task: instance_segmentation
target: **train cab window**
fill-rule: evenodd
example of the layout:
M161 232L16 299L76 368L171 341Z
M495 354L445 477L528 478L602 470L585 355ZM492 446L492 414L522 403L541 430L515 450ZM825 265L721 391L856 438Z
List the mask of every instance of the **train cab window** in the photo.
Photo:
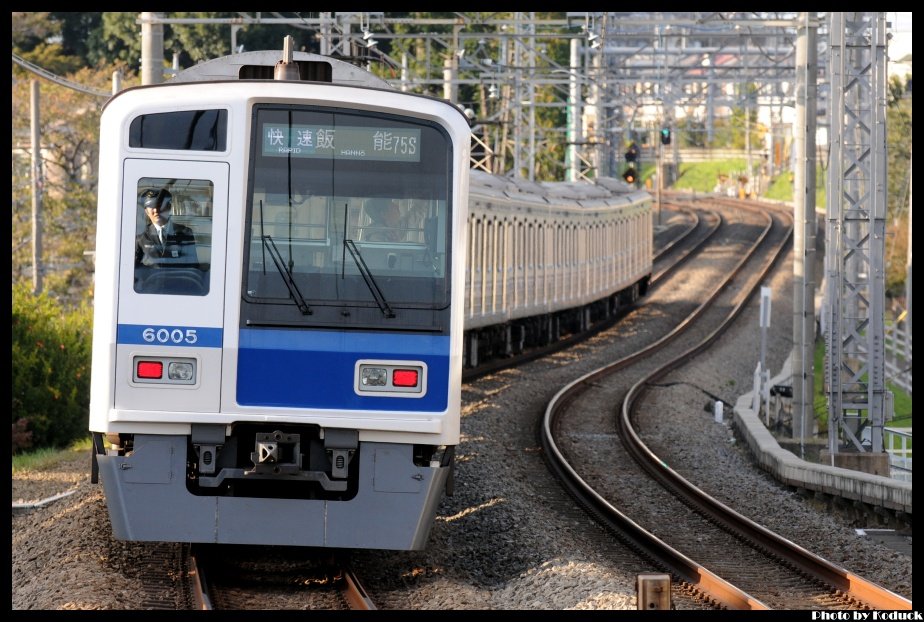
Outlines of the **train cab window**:
M140 115L132 120L129 133L129 146L136 148L179 150L202 151L225 151L227 131L227 110L192 110Z
M432 123L411 118L302 106L285 107L267 104L255 107L254 132L243 291L242 321L251 325L289 323L319 326L354 324L359 328L380 323L383 314L396 329L448 330L449 283L451 244L451 145L444 131Z
M139 293L204 296L208 294L212 225L213 183L208 180L186 179L143 178L138 181L134 257L134 290Z

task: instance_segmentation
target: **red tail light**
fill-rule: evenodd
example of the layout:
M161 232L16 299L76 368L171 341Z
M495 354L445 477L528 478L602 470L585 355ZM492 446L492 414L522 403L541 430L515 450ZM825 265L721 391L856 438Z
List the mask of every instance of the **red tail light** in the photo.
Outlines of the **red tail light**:
M399 387L417 387L419 375L417 370L396 369L393 373L393 385Z
M163 363L158 361L138 361L137 366L137 374L138 378L151 379L160 379L163 375Z

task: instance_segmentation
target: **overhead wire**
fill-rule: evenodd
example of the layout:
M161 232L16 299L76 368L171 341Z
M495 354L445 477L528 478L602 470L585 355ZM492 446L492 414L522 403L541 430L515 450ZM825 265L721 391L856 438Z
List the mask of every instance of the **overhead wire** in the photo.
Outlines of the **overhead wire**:
M70 89L98 97L109 99L112 95L111 92L99 90L92 87L88 87L61 77L20 57L14 53L11 53L13 62L19 65L25 69L48 80Z

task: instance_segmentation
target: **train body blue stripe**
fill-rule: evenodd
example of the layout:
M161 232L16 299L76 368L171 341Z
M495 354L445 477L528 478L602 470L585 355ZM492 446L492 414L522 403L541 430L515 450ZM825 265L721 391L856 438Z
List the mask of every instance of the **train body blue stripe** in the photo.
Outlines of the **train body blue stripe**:
M450 338L443 336L310 330L241 329L239 342L237 401L241 405L329 409L445 411L448 401ZM427 393L421 398L385 396L359 396L354 390L355 364L359 359L372 359L422 361L427 365Z
M151 325L119 324L117 328L117 344L130 345L147 345L222 348L223 330L218 328L179 326Z

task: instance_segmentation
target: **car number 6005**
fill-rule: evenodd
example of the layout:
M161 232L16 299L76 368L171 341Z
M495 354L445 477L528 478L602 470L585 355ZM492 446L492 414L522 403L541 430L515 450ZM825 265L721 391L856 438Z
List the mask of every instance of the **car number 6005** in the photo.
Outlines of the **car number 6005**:
M149 343L154 343L195 344L197 341L197 333L196 329L192 328L183 329L177 328L172 329L147 327L143 331L142 335L144 340Z

